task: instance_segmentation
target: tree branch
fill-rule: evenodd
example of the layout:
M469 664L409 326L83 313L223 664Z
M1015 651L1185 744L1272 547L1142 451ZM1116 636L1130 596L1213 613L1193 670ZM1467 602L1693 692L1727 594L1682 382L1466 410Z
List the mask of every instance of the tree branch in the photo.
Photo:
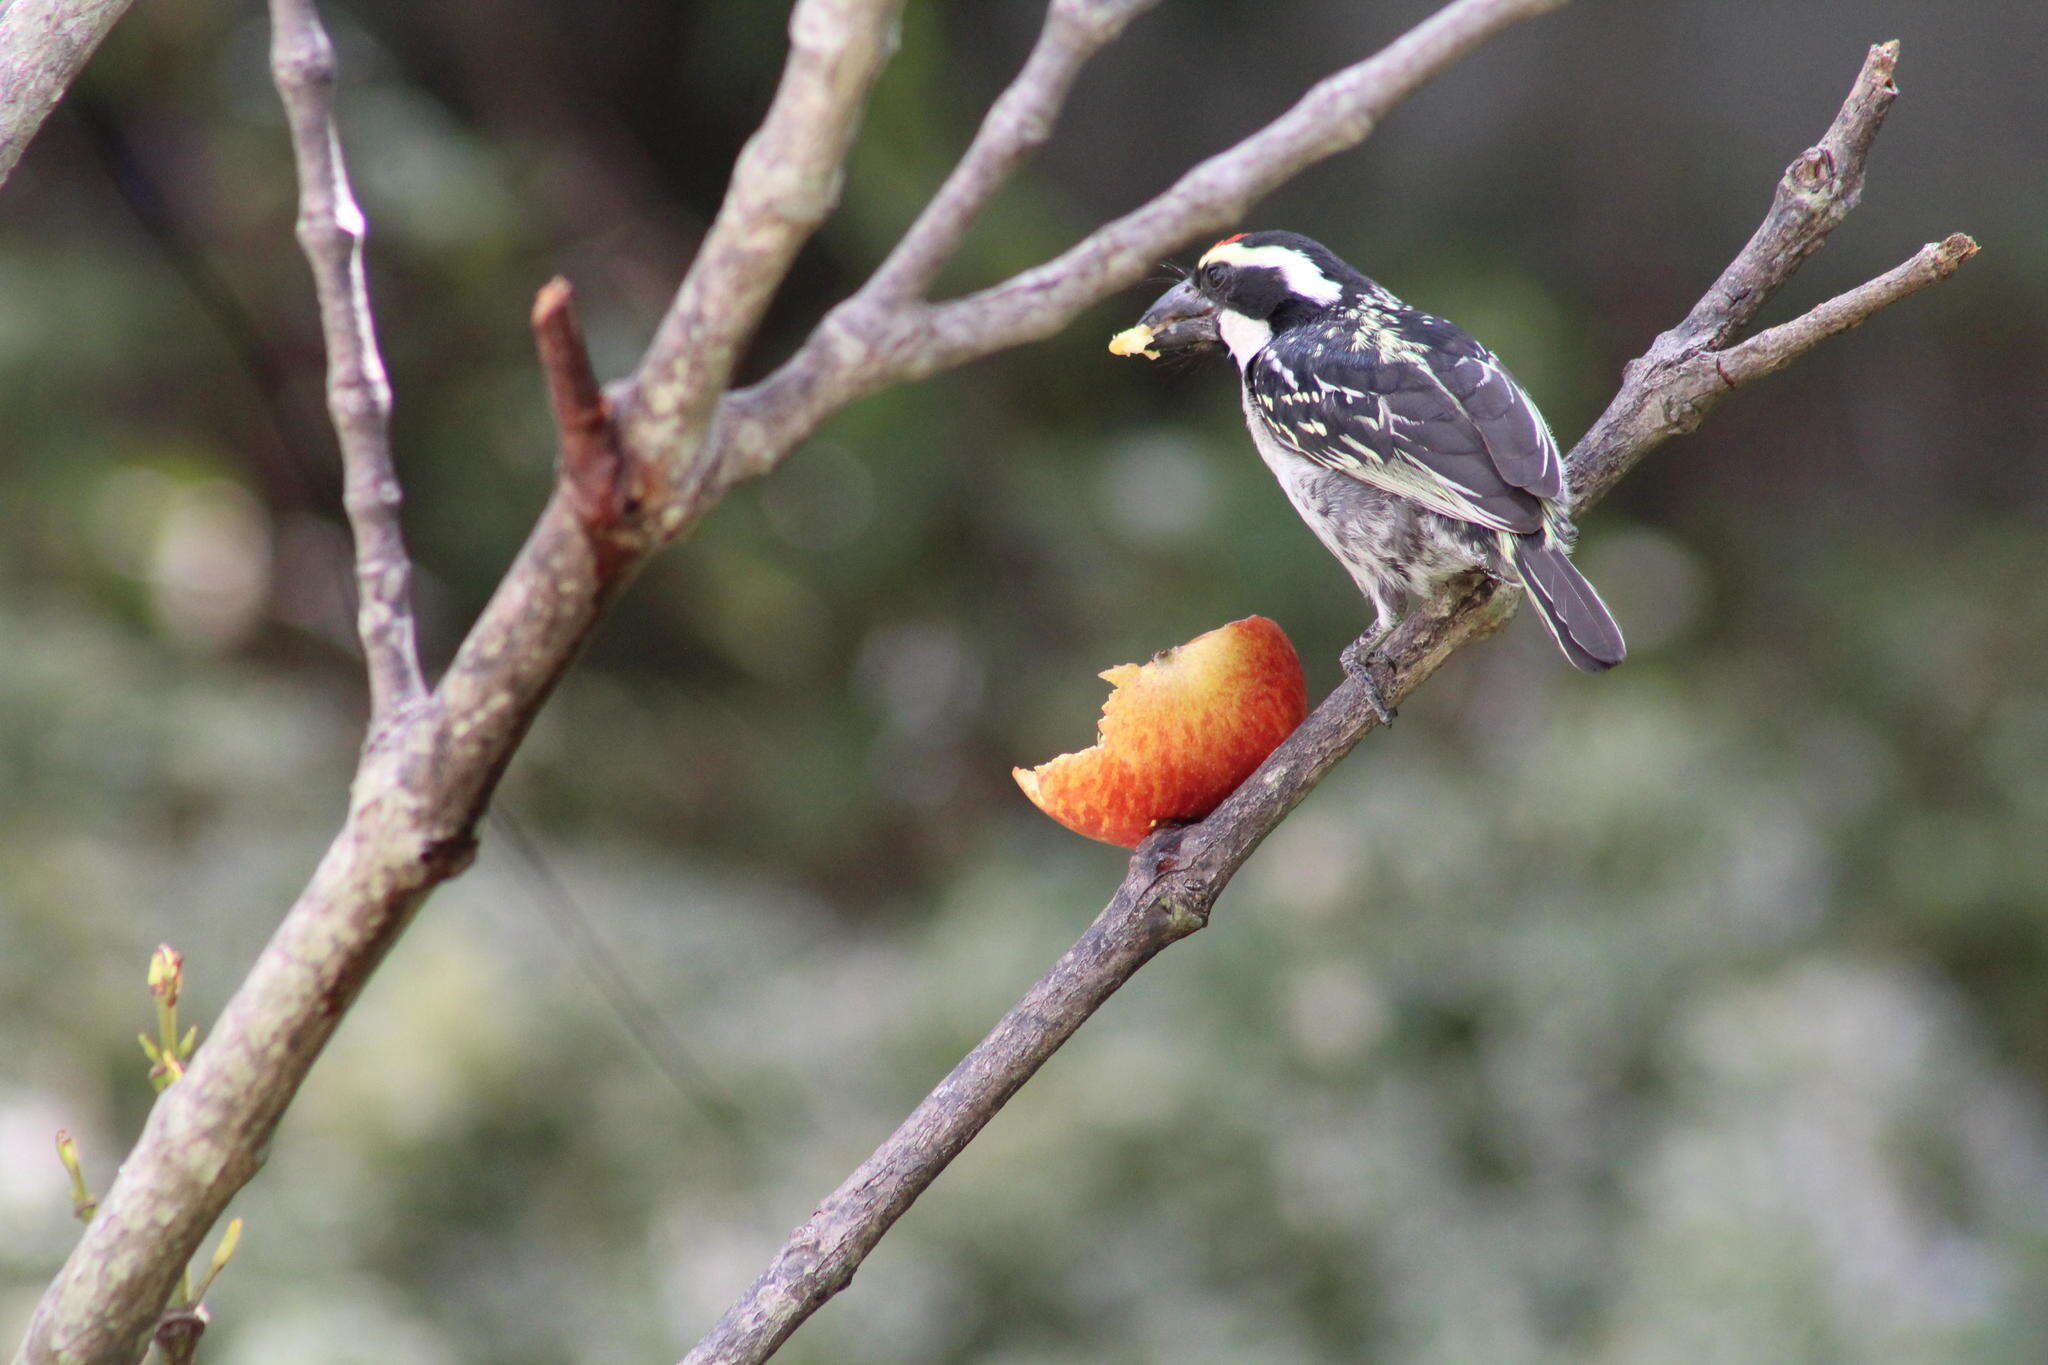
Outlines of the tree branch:
M1940 242L1929 244L1892 271L1831 299L1794 320L1758 334L1716 356L1715 369L1722 382L1730 389L1777 372L1821 341L1862 324L1880 310L1949 276L1980 250L1977 243L1966 234L1954 234Z
M672 481L685 490L674 520L692 503L687 490L704 431L740 357L797 253L838 202L844 166L868 91L895 47L897 21L904 0L798 0L790 18L790 53L779 88L764 121L740 153L724 202L620 403L620 428L626 449L637 459L667 464Z
M1678 326L1659 338L1652 355L1661 347L1675 352L1724 345L1824 241L1826 237L1860 201L1866 157L1898 92L1893 78L1900 49L1897 40L1872 46L1847 98L1824 136L1792 162L1780 180L1770 212L1746 245Z
M1140 846L1118 891L1085 934L925 1099L895 1132L788 1238L763 1272L686 1359L685 1365L764 1361L809 1315L850 1282L859 1264L914 1201L1051 1055L1131 976L1162 949L1204 927L1223 888L1265 837L1379 721L1358 680L1348 677L1225 803L1200 823L1156 832ZM1600 420L1565 458L1581 511L1598 501L1628 469L1671 436L1692 430L1724 393L1780 368L1816 344L1952 272L1977 249L1961 234L1929 246L1895 270L1725 352L1707 348L1704 338L1726 339L1755 312L1854 205L1875 126L1890 98L1896 43L1875 49L1826 141L1794 162L1787 185L1827 147L1838 148L1826 177L1803 177L1799 194L1781 193L1756 236L1682 323L1627 368L1622 388ZM1498 628L1512 613L1516 595L1487 581L1469 581L1411 612L1384 647L1386 699L1404 700L1456 650ZM1684 350L1671 341L1681 328L1699 339ZM1874 101L1869 84L1876 67L1882 98Z
M1844 102L1823 138L1789 163L1761 226L1680 324L1657 337L1643 356L1628 365L1624 385L1585 437L1586 456L1566 469L1575 504L1582 506L1601 495L1633 464L1621 454L1651 432L1679 433L1692 430L1729 386L1705 362L1702 353L1725 344L1776 292L1802 262L1813 254L1860 199L1867 157L1885 114L1898 93L1893 78L1900 47L1896 41L1872 46ZM1648 400L1653 393L1659 399L1654 411ZM1679 424L1667 426L1675 413Z
M411 568L398 519L402 495L389 445L390 387L376 341L362 255L367 224L350 188L334 115L335 62L332 44L309 0L272 0L272 73L288 116L300 189L297 235L315 276L327 358L327 399L344 466L344 502L355 544L359 636L367 659L373 735L424 695L411 604Z
M14 0L0 10L0 185L4 185L31 140L116 21L127 11L133 0Z
M702 515L732 484L767 473L831 411L889 382L884 339L913 337L930 311L921 300L924 292L957 250L976 217L1028 157L1049 138L1060 110L1084 62L1159 0L1052 0L1039 38L1021 71L992 105L971 144L942 186L866 284L827 316L797 353L761 386L720 400L718 443L705 462L691 515ZM920 345L921 338L902 343L906 353Z
M766 473L834 410L892 383L927 376L1017 344L1046 337L1110 293L1138 282L1179 245L1237 222L1252 204L1309 166L1360 143L1392 108L1489 37L1514 23L1559 8L1566 0L1455 0L1377 53L1321 81L1286 113L1245 140L1199 164L1147 204L1097 230L1067 252L989 289L934 307L904 301L891 308L870 307L858 297L835 311L791 360L761 383L728 396L722 404L707 501L734 483Z

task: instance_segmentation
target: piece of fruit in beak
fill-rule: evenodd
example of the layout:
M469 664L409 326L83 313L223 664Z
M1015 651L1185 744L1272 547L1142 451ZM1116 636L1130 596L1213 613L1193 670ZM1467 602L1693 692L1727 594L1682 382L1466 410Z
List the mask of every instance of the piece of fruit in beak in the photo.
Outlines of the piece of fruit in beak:
M1199 819L1214 809L1300 724L1307 712L1306 682L1297 653L1282 629L1270 619L1254 616L1215 629L1142 665L1124 664L1100 674L1114 686L1104 705L1096 746L1012 773L1027 796L1051 818L1087 837L1130 849L1162 821Z
M1115 356L1142 356L1149 359L1159 359L1158 353L1150 348L1154 338L1154 329L1141 323L1115 335L1109 343L1108 350Z
M1138 355L1157 360L1164 354L1215 347L1221 344L1216 305L1200 293L1190 281L1183 280L1156 300L1135 326L1113 337L1108 348L1115 355Z

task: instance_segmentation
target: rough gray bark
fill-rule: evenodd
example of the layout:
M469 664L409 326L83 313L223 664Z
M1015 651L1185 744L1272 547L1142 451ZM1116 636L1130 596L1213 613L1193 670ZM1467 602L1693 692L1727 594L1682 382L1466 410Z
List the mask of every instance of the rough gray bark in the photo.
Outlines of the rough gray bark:
M1205 927L1221 890L1266 836L1379 721L1359 682L1348 677L1225 803L1200 823L1156 833L1139 847L1116 894L1083 936L926 1098L893 1134L788 1238L764 1271L688 1356L684 1365L765 1361L808 1316L850 1282L859 1264L915 1200L1056 1050L1143 965L1164 948ZM1578 512L1588 509L1649 451L1694 427L1726 392L1778 369L1820 342L1951 273L1977 249L1962 235L1928 246L1891 272L1732 348L1721 349L1853 207L1861 187L1864 158L1892 97L1897 43L1874 46L1828 136L1791 164L1764 224L1687 318L1626 369L1623 385L1599 421L1565 458ZM1405 698L1458 648L1500 627L1519 595L1481 580L1416 609L1386 644L1382 692L1391 703Z
M273 0L277 73L301 162L306 244L319 281L364 599L360 624L373 681L373 716L344 827L179 1081L162 1095L94 1221L37 1308L19 1361L135 1360L177 1274L233 1194L254 1175L284 1110L342 1016L428 892L468 864L477 822L526 728L603 609L653 552L699 519L734 482L769 471L830 412L871 391L1049 333L1192 238L1226 226L1254 200L1316 160L1357 143L1394 104L1498 30L1564 0L1456 0L1380 53L1318 84L1286 115L1052 261L968 298L933 305L920 297L986 200L1045 134L1076 68L1151 0L1052 0L1043 40L932 205L871 283L829 315L789 364L752 389L725 393L734 367L795 253L830 208L860 108L890 49L900 0L796 0L790 58L770 113L736 168L724 207L633 379L607 404L588 368L563 286L543 290L533 317L562 447L555 490L521 552L435 687L415 687L404 563L367 299L360 287L360 238L327 105L332 85L310 0ZM1220 813L1134 872L1088 940L915 1117L912 1137L879 1155L871 1191L839 1200L832 1246L789 1251L730 1320L748 1344L703 1359L758 1359L840 1284L888 1225L1058 1043L1153 952L1197 927L1224 881L1269 829L1370 726L1348 682ZM1603 418L1578 455L1593 480L1610 450L1616 473L1663 434L1647 415L1661 396L1691 394L1678 414L1702 412L1730 379L1690 350L1629 378L1641 415ZM1452 649L1498 621L1505 607L1483 591L1419 614L1396 640L1390 695L1403 696ZM1763 372L1784 357L1736 348L1722 359ZM1785 357L1804 346L1799 333L1775 343Z
M4 185L34 135L110 29L134 0L14 0L0 10L0 185Z

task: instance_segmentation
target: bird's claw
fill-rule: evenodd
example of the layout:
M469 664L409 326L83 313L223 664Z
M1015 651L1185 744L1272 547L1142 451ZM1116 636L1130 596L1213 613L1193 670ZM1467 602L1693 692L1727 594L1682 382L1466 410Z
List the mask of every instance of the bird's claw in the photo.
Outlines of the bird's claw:
M1387 702L1375 671L1375 666L1386 661L1378 649L1386 636L1362 636L1348 644L1340 654L1340 661L1347 675L1358 683L1367 702L1383 725L1391 725L1398 713Z

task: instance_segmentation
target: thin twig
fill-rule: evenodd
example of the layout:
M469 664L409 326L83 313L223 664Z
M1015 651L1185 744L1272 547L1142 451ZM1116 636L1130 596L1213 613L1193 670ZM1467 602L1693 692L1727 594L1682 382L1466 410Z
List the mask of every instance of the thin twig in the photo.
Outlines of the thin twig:
M1052 1054L1135 972L1166 946L1204 927L1221 892L1257 845L1379 721L1358 681L1348 677L1218 810L1196 825L1157 833L1140 846L1117 893L1083 936L856 1171L784 1243L764 1271L688 1356L685 1365L763 1361L819 1307L848 1283L861 1262L912 1203ZM1649 355L1631 365L1608 413L1662 414L1657 420L1598 422L1565 458L1585 510L1650 450L1694 426L1724 392L1782 367L1799 354L1957 268L1977 248L1960 234L1926 249L1897 269L1724 353L1699 347L1652 364ZM1390 701L1404 699L1458 648L1498 628L1512 611L1515 596L1487 582L1470 582L1411 612L1383 650L1389 664L1380 687ZM1752 315L1791 272L1785 260L1760 256L1755 242L1767 240L1788 259L1809 256L1847 208L1780 196L1765 224L1739 259L1754 267L1751 291L1725 294L1722 307ZM1870 142L1851 141L1828 184L1836 194L1854 195ZM1735 329L1720 312L1694 308L1700 336L1726 337ZM1860 79L1843 117L1865 89Z
M1040 36L1017 76L991 106L970 145L938 191L864 286L823 319L806 343L767 382L721 401L719 441L707 459L688 517L700 516L734 483L766 473L813 428L822 415L866 391L852 377L867 371L877 388L889 380L876 363L889 338L915 335L928 311L921 296L957 250L975 219L1036 148L1047 140L1082 65L1159 0L1051 0Z
M116 21L127 11L133 0L14 0L0 9L0 185L4 185L32 138Z
M1159 258L1193 238L1238 224L1253 204L1307 167L1359 144L1399 103L1497 32L1562 7L1566 0L1458 0L1415 26L1376 54L1319 82L1282 116L1238 144L1200 163L1148 204L1108 224L1063 254L990 289L941 305L924 322L931 336L904 374L919 377L981 357L1003 346L1050 335L1107 293L1136 283L1156 269Z
M1777 372L1822 340L1858 326L1884 308L1951 275L1980 249L1967 234L1954 234L1940 242L1931 243L1892 271L1820 304L1801 317L1758 334L1716 355L1716 374L1731 388Z
M411 605L411 567L399 523L400 489L388 440L392 395L376 339L365 274L362 246L368 227L349 185L334 114L335 59L332 44L309 0L272 0L272 72L288 116L301 191L297 233L316 280L326 350L328 405L339 440L344 471L344 502L355 542L359 634L365 654L371 694L372 737L424 694Z

